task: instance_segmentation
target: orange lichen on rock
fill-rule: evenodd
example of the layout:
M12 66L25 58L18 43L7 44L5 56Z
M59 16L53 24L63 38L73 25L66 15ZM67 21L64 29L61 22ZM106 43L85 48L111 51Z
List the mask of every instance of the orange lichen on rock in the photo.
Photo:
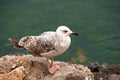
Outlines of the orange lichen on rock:
M23 80L24 76L25 78L25 72L24 74L25 68L22 66L21 66L17 68L8 73L4 74L0 74L0 80Z
M0 80L94 80L94 76L92 72L86 67L82 65L74 64L65 62L55 61L53 63L55 66L49 70L50 66L50 64L48 60L44 57L35 57L31 55L7 55L0 58Z

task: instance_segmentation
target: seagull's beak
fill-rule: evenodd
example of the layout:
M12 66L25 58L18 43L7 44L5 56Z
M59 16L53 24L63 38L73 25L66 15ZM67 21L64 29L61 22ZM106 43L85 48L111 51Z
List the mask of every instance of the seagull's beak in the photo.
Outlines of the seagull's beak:
M71 35L78 35L78 33L74 32L72 32Z

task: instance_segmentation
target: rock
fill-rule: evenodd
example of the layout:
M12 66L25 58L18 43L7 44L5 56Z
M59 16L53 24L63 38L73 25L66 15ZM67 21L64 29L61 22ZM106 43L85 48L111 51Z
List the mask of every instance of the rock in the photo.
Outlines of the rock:
M54 74L50 74L48 71L48 70L50 67L49 61L46 58L42 57L35 57L31 55L7 55L0 58L0 79L2 80L6 79L7 80L19 80L17 79L22 80L94 80L94 76L92 72L86 67L82 65L67 63L66 62L54 61L54 64L60 65L60 67ZM15 78L10 77L9 75L13 75L14 77ZM17 76L16 78L17 74L19 74L18 78ZM25 68L23 69L21 71L21 68ZM20 77L21 75L21 79Z
M95 80L120 80L120 65L110 65L106 63L100 65L100 64L96 62L94 63L90 63L87 65L88 67L93 73L95 77Z
M21 66L17 68L8 73L2 74L0 74L0 80L23 80L24 76L25 78L25 72L24 74L25 68L22 66Z
M111 80L120 80L120 75L112 74L113 75L109 75L108 79Z
M59 65L61 65L61 68L53 75L51 75L51 77L46 76L45 79L45 80L49 80L47 79L52 80L94 80L93 72L92 74L91 72L88 68L81 65L71 64L67 63L69 64L67 64L63 62L61 62L63 63L59 62ZM58 63L57 61L56 65ZM62 66L63 65L65 66Z
M9 73L12 69L15 69L20 66L24 66L25 70L25 76L24 80L32 80L30 79L34 80L33 79L37 80L35 79L40 79L45 75L48 73L49 61L48 63L47 59L40 57L35 57L31 55L7 55L0 58L0 73L3 74Z

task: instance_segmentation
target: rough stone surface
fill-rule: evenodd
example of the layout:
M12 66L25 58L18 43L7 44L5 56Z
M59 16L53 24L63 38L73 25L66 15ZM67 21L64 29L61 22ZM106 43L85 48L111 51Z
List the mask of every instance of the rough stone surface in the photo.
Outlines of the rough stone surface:
M24 72L25 68L22 66L21 66L17 68L8 73L2 74L0 74L0 80L23 80L24 76L25 78L25 73Z
M4 76L5 80L90 80L94 80L94 76L92 72L86 67L82 65L73 64L64 62L54 61L54 64L56 64L60 66L60 69L55 72L57 73L53 74L50 74L48 70L49 67L50 69L50 64L48 60L46 58L42 57L35 57L31 55L7 55L0 58L0 76L1 80L2 80L4 74ZM16 79L15 79L11 77L11 79L10 79L9 75L17 76ZM21 75L22 76L21 79L17 75L17 74L21 74L19 76ZM21 67L22 65L22 69L21 71ZM20 67L20 71L19 69ZM15 73L16 71L16 75ZM23 78L24 76L24 79Z
M55 63L61 65L61 67L54 75L50 75L52 76L51 78L49 74L49 80L94 80L93 72L92 74L91 72L88 68L81 65L72 64L66 63L62 63L64 62L60 63L62 62L57 62ZM48 80L48 77L45 77L45 80Z
M91 63L87 65L88 67L93 73L95 77L94 76L95 80L120 80L120 65L110 65L106 63L100 65L99 63L95 62L96 63Z

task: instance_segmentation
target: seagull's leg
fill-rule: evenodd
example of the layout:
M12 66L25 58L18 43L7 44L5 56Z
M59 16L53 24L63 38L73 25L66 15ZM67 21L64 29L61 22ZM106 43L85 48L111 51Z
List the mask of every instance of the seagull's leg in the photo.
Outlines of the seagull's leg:
M51 74L55 74L57 70L58 71L60 69L60 65L58 64L54 64L53 62L53 58L51 58L50 68L48 68L49 73Z
M52 55L58 51L59 50L54 50L50 51L46 53L43 53L40 55L44 56L48 56ZM53 63L53 57L55 56L52 56L47 58L51 60L50 67L52 67Z
M50 68L53 66L53 59L54 61L53 56L51 59Z

